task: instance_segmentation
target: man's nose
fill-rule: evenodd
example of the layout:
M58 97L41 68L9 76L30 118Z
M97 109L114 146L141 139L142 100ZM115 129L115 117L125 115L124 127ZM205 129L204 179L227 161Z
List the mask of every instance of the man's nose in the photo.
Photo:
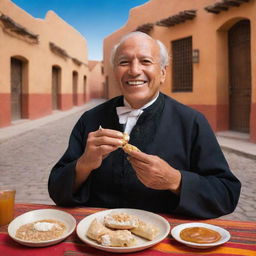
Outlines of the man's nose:
M141 66L139 62L135 60L136 61L132 61L130 64L129 69L129 75L136 76L140 74L141 72Z

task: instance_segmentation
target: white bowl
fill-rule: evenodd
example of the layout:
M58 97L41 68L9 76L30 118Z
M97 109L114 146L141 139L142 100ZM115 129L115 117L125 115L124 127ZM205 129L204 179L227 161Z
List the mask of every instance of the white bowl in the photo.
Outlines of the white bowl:
M178 225L171 230L171 233L174 239L190 247L195 248L202 249L206 249L212 247L221 245L228 241L230 238L230 233L226 230L220 227L214 225L203 223L198 223L194 222L196 223L187 223ZM221 236L221 238L219 241L212 243L204 244L206 243L199 243L189 242L184 240L180 237L180 233L183 229L187 228L191 228L192 227L202 227L206 228L219 232Z
M60 210L50 209L39 209L41 210L36 210L30 211L21 215L17 217L9 224L8 229L8 233L11 238L20 244L32 247L43 247L55 244L60 242L70 235L74 230L76 226L76 221L74 217L70 214ZM21 226L30 223L40 220L44 220L42 219L51 219L59 221L65 224L67 228L63 235L60 237L55 239L38 242L32 241L28 241L20 239L16 237L15 237L17 229Z

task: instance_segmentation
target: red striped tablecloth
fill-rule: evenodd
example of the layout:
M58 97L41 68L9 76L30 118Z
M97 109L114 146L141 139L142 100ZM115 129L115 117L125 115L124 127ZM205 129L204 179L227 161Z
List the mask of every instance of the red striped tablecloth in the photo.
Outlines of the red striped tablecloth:
M160 243L148 249L133 253L127 253L123 255L144 256L144 255L153 256L180 255L212 255L216 256L227 255L233 255L256 256L256 222L250 222L215 219L211 219L209 220L200 220L200 222L216 225L226 229L230 232L231 238L228 242L221 246L208 249L194 249L179 243L172 238L171 234ZM98 250L83 243L78 237L75 232L62 242L58 244L42 248L32 248L21 245L12 240L7 234L7 225L0 228L0 255L5 256L86 256L92 255L101 256L117 255L117 253L111 253ZM49 208L63 210L73 215L78 222L85 217L91 214L104 209L92 208L65 208L47 205L31 204L16 204L16 216L20 215L31 210ZM187 219L169 215L161 214L170 224L171 228L172 228L179 224L193 222L198 222L198 220Z

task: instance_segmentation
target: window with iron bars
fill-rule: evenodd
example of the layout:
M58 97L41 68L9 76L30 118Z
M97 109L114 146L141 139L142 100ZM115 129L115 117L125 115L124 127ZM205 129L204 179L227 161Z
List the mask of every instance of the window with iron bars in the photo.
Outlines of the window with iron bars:
M171 42L172 46L172 92L192 92L193 90L193 76L192 55L192 37L189 37L177 40Z

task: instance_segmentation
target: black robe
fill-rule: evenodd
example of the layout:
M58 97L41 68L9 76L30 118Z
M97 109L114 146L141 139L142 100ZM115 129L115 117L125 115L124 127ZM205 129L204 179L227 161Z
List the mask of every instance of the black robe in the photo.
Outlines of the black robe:
M110 208L134 208L163 213L175 213L198 218L213 218L230 213L235 209L239 197L241 185L239 181L231 172L213 132L204 116L200 113L160 93L158 99L144 111L138 120L130 135L130 143L136 146L145 153L158 156L180 171L182 176L181 190L179 196L167 190L156 190L148 188L140 182L127 159L127 155L120 149L110 153L99 168L92 171L88 178L75 193L72 192L75 176L75 166L78 158L83 154L89 132L97 130L100 125L105 128L123 131L123 127L119 123L115 107L123 105L123 97L121 96L112 99L84 113L76 124L71 134L68 147L64 155L52 169L49 179L48 187L50 196L58 206L84 206Z

